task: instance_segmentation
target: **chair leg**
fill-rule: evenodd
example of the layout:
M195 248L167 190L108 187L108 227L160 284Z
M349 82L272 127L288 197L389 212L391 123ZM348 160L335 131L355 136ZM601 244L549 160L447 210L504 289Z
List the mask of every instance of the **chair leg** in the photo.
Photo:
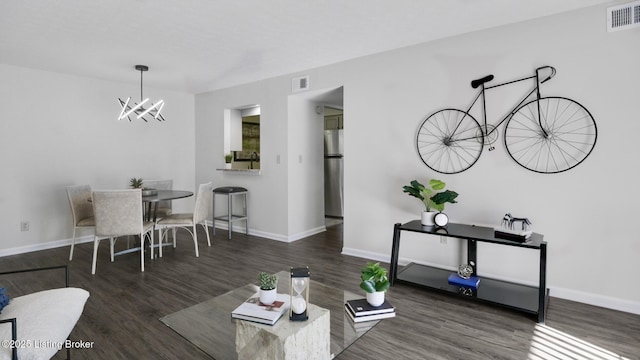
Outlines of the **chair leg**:
M193 228L193 238L195 249L196 258L197 257L199 257L199 253L197 237L197 224L194 223Z
M69 261L72 261L74 249L75 240L76 234L76 229L77 229L74 225L73 234L70 250Z
M159 257L162 258L163 256L163 248L163 230L164 229L160 228L158 230L158 245Z
M205 221L200 225L202 225L204 229L207 236L207 241L209 248L211 245L210 237L209 233L208 228Z
M153 233L153 228L151 231L146 234L149 234L150 232L151 236L147 235L149 237L150 241L150 259L153 260L154 258ZM141 245L141 252L144 253L144 240Z
M111 262L114 262L114 249L115 241L116 241L114 237L112 237L108 240L110 240L110 256Z
M248 195L245 191L244 196L244 207L245 225L245 231L246 235L249 235L248 217L248 209L247 204L248 206L248 202L247 197Z
M177 245L176 241L177 237L177 228L175 227L173 228L172 229L173 244L173 248L175 249Z
M212 233L214 237L215 235L216 226L215 211L215 199L216 195L217 194L213 193L212 198Z
M228 196L228 239L231 240L232 230L232 199L233 197L231 193L229 193Z
M141 243L141 247L140 251L141 257L140 255L141 265L141 272L144 272L144 240L146 235L145 233L141 233L140 235Z
M92 269L92 275L94 275L96 270L96 263L98 247L99 243L99 239L96 237L94 237L94 248L93 252Z

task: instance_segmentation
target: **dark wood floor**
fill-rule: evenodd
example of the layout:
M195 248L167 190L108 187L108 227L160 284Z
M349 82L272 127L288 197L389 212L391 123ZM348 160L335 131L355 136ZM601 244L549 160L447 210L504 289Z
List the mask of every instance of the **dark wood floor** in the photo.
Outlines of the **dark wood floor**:
M92 244L78 244L72 263L68 261L68 247L0 258L0 271L29 267L70 263L70 285L88 290L91 294L82 316L70 337L75 340L94 341L94 349L72 350L72 359L208 359L208 356L160 322L160 317L206 300L248 283L255 283L258 271L278 272L292 266L309 265L314 280L359 293L359 268L366 263L365 259L341 255L342 241L342 225L336 225L325 232L290 244L234 233L230 242L225 231L217 231L211 247L206 247L204 232L200 233L200 258L195 258L192 241L182 234L177 249L165 248L164 258L146 262L146 272L140 273L139 254L135 253L118 257L114 263L109 262L108 241L103 241L100 247L96 276L90 274ZM388 299L397 307L397 317L383 321L339 356L341 360L364 359L507 359L640 359L640 316L595 307L554 298L550 299L546 326L539 326L528 316L499 308L471 302L403 285L395 285L388 293ZM62 276L48 276L6 278L2 280L12 295L32 291L43 286L63 286Z

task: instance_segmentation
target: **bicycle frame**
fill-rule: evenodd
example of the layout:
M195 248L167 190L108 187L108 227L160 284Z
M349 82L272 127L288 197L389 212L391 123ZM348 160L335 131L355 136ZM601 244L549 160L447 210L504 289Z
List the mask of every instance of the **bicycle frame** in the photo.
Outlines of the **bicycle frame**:
M538 100L541 98L540 93L540 85L551 79L555 75L556 71L554 67L550 66L543 66L536 69L535 74L531 76L507 82L485 87L485 83L493 79L493 75L488 76L471 82L473 88L480 87L480 90L470 105L465 112L465 116L460 121L452 133L452 138L459 126L474 106L480 97L482 97L482 114L484 126L481 126L482 136L484 139L497 130L498 127L507 120L535 93ZM486 104L485 91L499 87L531 79L535 79L535 84L532 90L528 92L517 105L515 105L505 117L501 120L489 131L488 127L486 111ZM541 123L540 108L538 103L538 122L545 137L549 136ZM540 71L548 69L552 72L545 78L540 81ZM470 137L472 138L457 139L457 141L463 140L468 140L474 138L478 138L481 136ZM456 141L451 138L450 141ZM479 85L474 84L479 83Z
M488 84L495 76L490 75L471 81L471 86L474 90L471 104L465 110L453 108L446 108L434 112L422 121L416 134L416 149L422 161L432 170L446 174L454 174L467 170L477 162L483 150L493 151L499 135L498 127L502 126L505 152L518 164L528 170L540 173L556 173L566 171L580 164L593 150L597 137L597 126L590 112L578 102L569 98L560 96L542 96L540 86L555 76L556 70L551 66L542 66L534 70L533 75L493 85ZM523 82L533 81L520 84L517 90L509 91L508 100L504 103L505 113L496 114L489 112L491 119L487 119L486 91L507 85Z

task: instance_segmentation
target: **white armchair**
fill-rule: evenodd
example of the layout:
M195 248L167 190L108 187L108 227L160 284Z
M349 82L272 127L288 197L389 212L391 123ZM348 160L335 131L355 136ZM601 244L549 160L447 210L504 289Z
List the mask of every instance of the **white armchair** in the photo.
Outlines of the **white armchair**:
M60 269L65 269L65 287L41 291L13 298L8 305L3 308L0 314L0 339L4 345L11 341L25 345L11 348L7 346L0 347L0 360L11 359L51 359L59 350L58 345L63 348L66 341L82 313L89 294L85 289L69 287L68 267L66 265L4 272L0 272L3 277L13 274ZM67 354L67 359L70 359L70 348L66 346ZM36 346L35 341L39 342L40 346ZM42 344L49 344L49 346L42 346Z

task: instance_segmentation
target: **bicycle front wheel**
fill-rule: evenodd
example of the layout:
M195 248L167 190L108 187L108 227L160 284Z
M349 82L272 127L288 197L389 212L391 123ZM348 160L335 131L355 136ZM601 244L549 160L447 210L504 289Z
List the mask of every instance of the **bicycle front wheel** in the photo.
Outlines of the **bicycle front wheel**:
M425 119L418 130L416 141L417 151L422 160L428 167L437 172L447 174L454 174L467 170L479 159L484 143L484 134L477 121L469 114L463 111L455 109L444 109L433 114Z
M540 173L557 173L569 170L583 162L594 149L597 137L597 129L594 119L588 110L578 103L570 99L559 97L544 97L532 101L520 107L506 123L504 136L505 146L512 159L526 169Z

